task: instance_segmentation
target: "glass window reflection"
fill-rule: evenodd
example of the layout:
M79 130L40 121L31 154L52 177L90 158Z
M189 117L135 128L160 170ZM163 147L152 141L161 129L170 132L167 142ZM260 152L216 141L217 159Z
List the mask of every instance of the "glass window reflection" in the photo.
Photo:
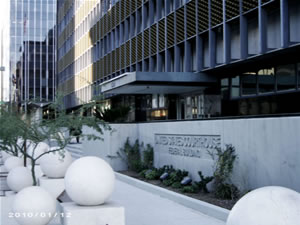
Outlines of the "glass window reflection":
M263 93L274 92L275 90L275 71L273 67L271 68L267 68L259 70L257 74L258 74L258 81L259 89L259 93Z
M296 76L295 65L293 64L288 64L290 65L279 66L276 68L277 82L277 89L278 91L285 90L295 89L296 87L296 82L295 84L296 79L295 74Z

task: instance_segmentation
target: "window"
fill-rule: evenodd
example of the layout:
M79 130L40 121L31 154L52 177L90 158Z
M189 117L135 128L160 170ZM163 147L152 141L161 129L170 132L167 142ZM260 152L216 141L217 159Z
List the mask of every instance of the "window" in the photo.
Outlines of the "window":
M268 68L266 69L262 69L258 71L258 77L259 93L263 93L274 92L275 82L275 75L274 68Z
M298 80L298 87L300 87L300 63L298 63L297 66Z
M247 73L246 73L241 76L242 94L243 95L253 95L257 93L257 76L255 72L249 72Z
M221 81L221 94L223 99L228 99L229 97L229 79L227 78L223 79Z
M295 65L293 64L288 64L290 65L279 66L276 68L277 82L277 89L278 91L285 90L295 89L295 84L296 79L295 74L296 76Z
M232 78L232 84L231 93L231 97L239 97L240 95L240 76L235 76L237 77Z

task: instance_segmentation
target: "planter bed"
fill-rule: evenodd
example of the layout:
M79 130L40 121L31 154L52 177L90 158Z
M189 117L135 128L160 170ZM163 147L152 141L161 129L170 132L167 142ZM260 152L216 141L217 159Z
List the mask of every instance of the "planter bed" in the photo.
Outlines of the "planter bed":
M196 199L215 205L226 209L231 210L234 205L237 201L239 199L232 200L228 200L218 199L212 194L214 193L205 193L201 192L197 193L184 193L179 189L171 188L173 187L163 185L161 181L159 180L148 180L139 176L139 174L133 171L126 170L128 171L117 171L120 173L145 182L161 187L174 192L179 193L192 198Z

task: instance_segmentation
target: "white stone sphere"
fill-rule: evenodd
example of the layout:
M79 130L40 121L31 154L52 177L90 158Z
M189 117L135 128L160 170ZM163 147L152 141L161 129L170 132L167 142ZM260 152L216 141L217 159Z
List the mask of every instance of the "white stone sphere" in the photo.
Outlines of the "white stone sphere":
M29 187L33 185L33 180L31 172L27 167L16 167L9 172L7 178L7 184L10 189L15 192L18 192L27 187Z
M11 156L13 157L10 157L6 160L4 164L8 172L14 168L23 166L24 164L24 160L21 158L15 156Z
M47 177L52 178L63 178L69 166L71 165L72 161L72 157L70 153L65 150L61 150L56 152L45 154L42 158L41 156L41 161L40 166L42 171ZM58 148L55 148L55 147L50 149L50 150L54 150ZM64 154L64 158L62 155L60 154Z
M13 214L14 212L14 217L20 225L44 225L48 224L54 215L56 211L56 202L54 198L44 189L36 186L31 186L33 187L28 187L19 192L15 197L12 208Z
M247 194L238 201L231 211L227 220L226 225L281 225L285 224L292 225L299 225L300 221L300 194L297 192L287 188L275 186L270 186L257 189Z
M37 158L42 154L48 151L49 151L50 148L49 145L43 142L42 142L38 144L35 149L32 147L30 147L28 151L28 155L32 156L35 160ZM40 163L43 156L37 160L36 163L37 165L40 164Z
M4 162L9 158L13 156L13 155L4 151L1 151L2 157L3 162Z
M65 178L65 185L66 191L70 198L76 203L80 205L88 206L99 205L104 203L110 196L114 188L115 179L115 175L113 170L109 164L102 159L95 157L89 156L78 159L72 163L67 172Z

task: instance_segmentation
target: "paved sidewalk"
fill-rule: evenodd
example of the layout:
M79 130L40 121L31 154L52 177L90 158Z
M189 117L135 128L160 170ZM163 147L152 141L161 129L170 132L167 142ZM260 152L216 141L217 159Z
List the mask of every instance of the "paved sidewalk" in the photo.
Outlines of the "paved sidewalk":
M186 207L167 199L163 198L159 196L127 184L123 182L116 180L116 187L111 200L117 202L125 207L126 219L126 225L225 225L224 222L210 217L199 212Z

